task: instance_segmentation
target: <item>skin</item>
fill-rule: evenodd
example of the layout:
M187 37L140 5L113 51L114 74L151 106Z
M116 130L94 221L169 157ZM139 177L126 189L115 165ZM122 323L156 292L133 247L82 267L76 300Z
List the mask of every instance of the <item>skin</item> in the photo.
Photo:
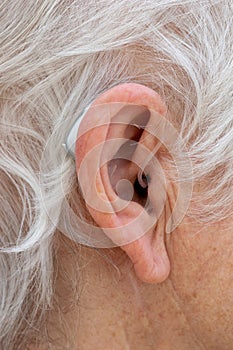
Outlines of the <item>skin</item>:
M102 250L97 251L89 248L76 246L65 238L61 238L58 254L59 268L62 272L58 274L57 287L58 302L59 307L50 314L48 325L49 333L53 340L59 339L59 344L72 344L69 348L82 350L97 349L116 350L124 349L189 350L214 349L229 350L233 348L233 281L232 277L233 261L232 220L205 227L186 218L175 232L165 238L171 265L171 272L165 282L157 284L148 284L139 280L134 271L132 263L127 256L119 247L108 251ZM75 294L71 289L72 281L77 281L77 274L80 280ZM59 325L58 310L66 310L63 315L63 324ZM65 271L69 276L69 282L64 276ZM53 349L61 349L56 344ZM64 333L64 319L66 324ZM39 349L47 349L46 346ZM77 304L73 301L78 299Z
M205 224L198 222L186 215L177 228L170 234L166 234L165 225L175 204L178 190L173 183L168 182L166 189L166 204L155 225L141 238L120 247L112 249L93 249L76 245L61 234L58 235L57 259L56 302L48 317L47 324L48 334L52 342L52 349L104 350L142 349L147 350L221 350L233 350L233 280L232 276L233 266L233 242L232 237L233 217L217 223ZM95 103L118 101L124 99L128 101L146 104L162 114L166 114L166 107L158 95L133 84L124 84L100 96ZM117 212L113 205L111 213L102 213L87 204L87 212L101 228L109 227L121 230L142 208L139 197L125 209ZM94 146L106 139L107 131L106 126L93 129L78 140L76 150L76 164L78 173L82 160ZM107 170L103 167L97 177L97 188L105 197L107 203L115 199L114 184L118 179L110 180ZM156 188L156 173L149 169L150 179L148 195L154 207L158 199ZM132 177L137 169L119 163L120 174L119 178ZM153 140L144 136L148 149L154 149ZM88 163L89 174L95 173L93 167L94 159ZM42 345L30 349L47 349L48 345ZM87 126L95 121L87 119L83 125ZM91 193L95 202L95 192ZM111 239L111 231L106 231ZM120 133L125 130L119 128ZM149 218L144 216L143 221Z

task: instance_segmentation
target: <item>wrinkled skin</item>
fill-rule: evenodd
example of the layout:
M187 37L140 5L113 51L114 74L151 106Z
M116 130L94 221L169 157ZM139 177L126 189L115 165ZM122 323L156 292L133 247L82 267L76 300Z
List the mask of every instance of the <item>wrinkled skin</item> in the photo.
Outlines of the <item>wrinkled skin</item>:
M66 310L63 316L67 323L59 326L57 308L50 315L48 325L49 333L53 339L59 338L59 344L71 344L70 348L83 350L94 349L118 350L123 349L187 350L191 349L228 350L233 349L233 296L232 289L233 285L232 272L233 268L232 239L232 221L230 220L210 226L194 223L185 218L179 228L171 234L165 237L171 266L171 271L166 281L160 284L147 284L138 280L129 259L120 248L96 251L89 248L73 246L73 255L70 248L71 243L66 239L62 238L58 252L59 263L61 274L58 274L57 289L59 309ZM74 281L79 274L78 287L76 291L67 288L67 281ZM79 271L75 262L75 256L79 256L78 261ZM54 345L54 349L59 349L58 345ZM47 349L43 346L38 349ZM69 278L63 278L67 274Z

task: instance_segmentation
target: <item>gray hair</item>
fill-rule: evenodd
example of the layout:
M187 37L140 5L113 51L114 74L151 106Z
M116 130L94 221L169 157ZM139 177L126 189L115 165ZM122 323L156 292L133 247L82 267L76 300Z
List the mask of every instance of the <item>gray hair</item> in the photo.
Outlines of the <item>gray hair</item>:
M233 38L233 10L232 1L198 0L104 0L100 1L60 0L23 1L3 0L0 5L1 41L0 76L1 144L0 155L1 177L1 201L0 216L1 224L0 247L0 343L2 349L24 349L28 329L36 327L36 323L51 304L53 293L53 244L63 202L75 187L75 170L72 160L64 156L62 145L72 124L79 114L101 91L123 82L136 82L151 87L162 95L173 117L173 122L187 147L188 156L192 160L194 185L193 201L188 214L207 222L224 219L232 213L233 191Z

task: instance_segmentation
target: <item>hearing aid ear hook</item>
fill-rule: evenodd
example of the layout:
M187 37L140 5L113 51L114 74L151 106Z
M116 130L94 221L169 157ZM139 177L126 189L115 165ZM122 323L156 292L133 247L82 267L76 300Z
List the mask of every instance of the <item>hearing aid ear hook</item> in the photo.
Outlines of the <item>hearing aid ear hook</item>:
M69 132L65 142L62 145L68 154L74 159L75 159L75 145L76 139L80 125L89 108L91 104L89 104L83 111L81 114L74 123Z

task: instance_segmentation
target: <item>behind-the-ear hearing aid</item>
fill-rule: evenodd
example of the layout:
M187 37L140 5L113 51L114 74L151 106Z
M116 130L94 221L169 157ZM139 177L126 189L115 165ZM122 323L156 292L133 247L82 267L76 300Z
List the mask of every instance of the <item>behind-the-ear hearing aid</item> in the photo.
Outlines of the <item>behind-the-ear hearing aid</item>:
M75 143L78 132L80 125L90 106L90 103L83 111L81 114L74 123L70 130L66 139L65 143L62 144L68 154L72 156L72 158L75 158Z

